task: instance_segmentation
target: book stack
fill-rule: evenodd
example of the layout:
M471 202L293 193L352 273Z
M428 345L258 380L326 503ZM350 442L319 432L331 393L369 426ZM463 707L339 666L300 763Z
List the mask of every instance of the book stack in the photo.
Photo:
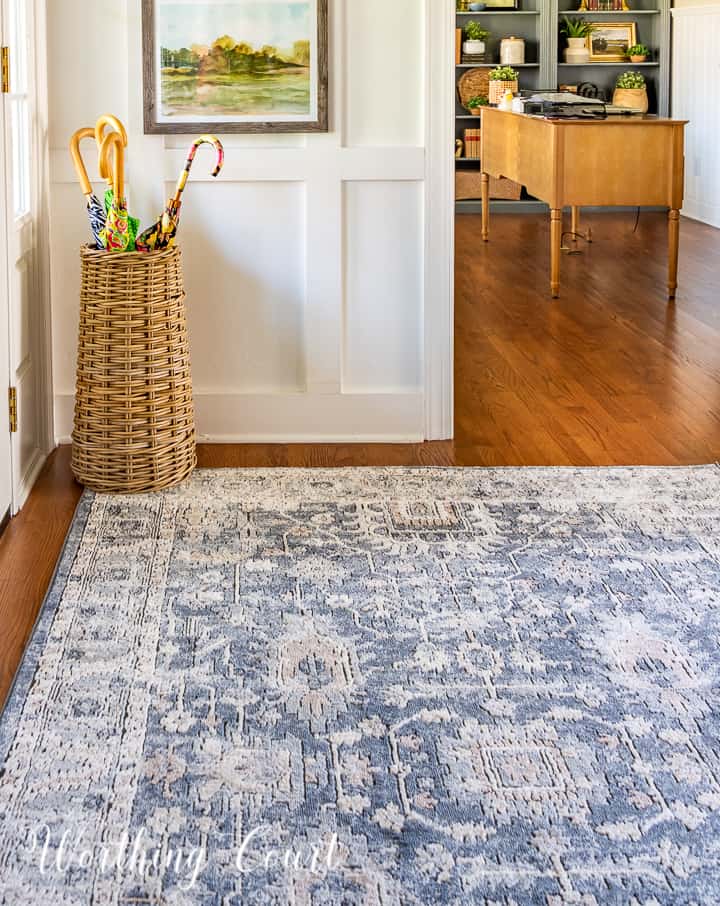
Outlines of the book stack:
M587 0L580 8L581 10L594 11L621 11L624 9L623 0Z
M479 160L481 156L481 129L464 129L465 157L469 159Z
M462 63L467 64L473 64L473 65L486 63L487 58L487 54L469 54L462 52Z

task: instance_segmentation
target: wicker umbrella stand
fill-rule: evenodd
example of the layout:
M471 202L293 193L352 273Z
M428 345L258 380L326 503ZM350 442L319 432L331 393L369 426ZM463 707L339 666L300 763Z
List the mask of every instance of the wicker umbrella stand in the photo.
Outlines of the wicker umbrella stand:
M102 492L135 493L159 490L179 483L191 474L197 463L191 373L180 250L176 247L160 252L111 254L86 247L81 250L82 275L76 397L71 468L77 480L92 490Z

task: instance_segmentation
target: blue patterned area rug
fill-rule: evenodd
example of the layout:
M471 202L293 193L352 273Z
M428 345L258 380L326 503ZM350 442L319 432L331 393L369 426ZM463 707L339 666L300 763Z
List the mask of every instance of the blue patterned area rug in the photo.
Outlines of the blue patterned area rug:
M138 497L83 496L52 586L0 725L0 903L16 906L168 904L172 906L429 906L433 904L508 906L718 904L720 898L720 469L542 470L402 469L202 471L172 492Z

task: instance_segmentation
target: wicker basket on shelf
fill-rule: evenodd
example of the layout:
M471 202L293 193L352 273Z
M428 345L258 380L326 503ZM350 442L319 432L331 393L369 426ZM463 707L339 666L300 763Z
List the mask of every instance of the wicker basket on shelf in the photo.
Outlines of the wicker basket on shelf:
M477 200L481 199L482 181L480 172L456 171L456 200ZM505 178L499 178L490 177L489 194L491 199L504 200L517 200L521 198L522 188L519 184Z
M517 80L511 81L490 81L489 84L488 96L490 105L497 106L508 91L516 94L519 88L519 84Z
M486 67L477 67L469 70L462 75L458 82L458 94L462 105L467 108L467 104L469 100L477 96L488 97L489 93L489 74L494 67L488 66Z
M110 254L85 247L81 252L82 273L76 397L71 468L77 480L95 491L131 493L158 490L179 483L192 472L197 462L191 374L180 251L176 248L154 253Z

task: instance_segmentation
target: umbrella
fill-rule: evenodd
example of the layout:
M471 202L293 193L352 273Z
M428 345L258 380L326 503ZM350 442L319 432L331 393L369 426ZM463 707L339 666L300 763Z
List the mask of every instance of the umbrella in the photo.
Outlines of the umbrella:
M95 137L95 131L91 128L84 128L77 131L72 137L70 143L70 150L74 165L84 194L86 198L88 214L92 233L97 247L102 248L100 236L106 222L106 212L101 203L93 192L80 151L80 144L81 140Z
M123 148L128 146L128 136L124 125L117 117L111 114L103 114L96 122L94 133L100 156L100 173L107 180L108 188L104 197L106 215L108 214L114 202L115 195L113 189L113 171L108 162L108 156L111 145L106 146L106 152L104 156L102 150L106 138L105 129L109 127L120 136ZM140 221L128 214L128 231L131 238L128 250L134 250L134 241L140 226Z
M169 200L166 208L160 219L137 238L136 246L138 250L146 252L168 248L172 246L178 229L182 194L186 186L191 168L198 149L203 143L212 144L217 152L216 166L212 174L214 178L220 173L224 162L224 150L221 142L217 137L210 135L202 135L193 144L190 149L185 166L179 178L174 196Z
M94 133L98 149L100 152L105 136L105 127L108 126L121 135L123 147L127 147L128 143L128 138L126 130L122 122L116 117L110 114L104 114L97 120Z
M122 252L134 250L134 238L132 234L125 195L124 178L124 147L121 134L112 131L103 140L100 157L101 161L101 172L106 172L109 165L108 158L110 149L114 149L113 166L113 180L112 196L107 215L106 227L101 232L100 239L102 246L110 252Z

